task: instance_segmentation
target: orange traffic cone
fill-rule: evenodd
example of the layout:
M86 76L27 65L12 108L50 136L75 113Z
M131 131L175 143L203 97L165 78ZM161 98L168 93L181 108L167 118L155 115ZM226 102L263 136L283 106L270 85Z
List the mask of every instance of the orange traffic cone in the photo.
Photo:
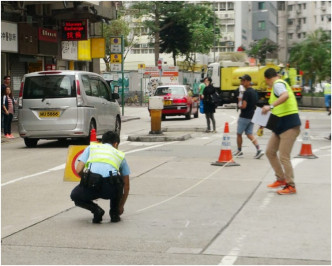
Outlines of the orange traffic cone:
M223 166L223 165L228 166L239 166L233 159L232 155L230 138L229 133L229 126L227 121L225 124L223 139L222 142L222 147L220 153L219 160L214 163L210 164L212 165Z
M97 142L96 131L94 127L92 130L91 128L90 137L90 143L93 142Z
M303 140L301 150L299 155L294 158L305 158L312 159L319 158L313 154L312 151L310 140L309 129L309 120L306 120L305 129L303 135Z

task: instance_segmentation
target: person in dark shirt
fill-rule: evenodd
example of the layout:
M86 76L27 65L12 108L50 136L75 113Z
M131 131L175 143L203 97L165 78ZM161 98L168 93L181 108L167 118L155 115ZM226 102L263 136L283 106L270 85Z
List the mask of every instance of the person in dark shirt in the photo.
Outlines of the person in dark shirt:
M237 135L237 146L238 150L233 155L237 157L243 156L242 148L242 144L243 140L242 137L243 131L255 146L257 150L256 155L253 157L256 159L260 159L265 153L261 150L257 140L254 136L253 133L254 124L251 121L255 111L257 102L257 94L255 90L251 86L251 77L247 74L240 77L241 84L245 89L242 100L241 104L238 105L241 111L240 116L238 120Z
M213 129L212 133L216 133L216 124L214 116L215 111L216 107L213 101L212 96L215 92L215 89L212 84L212 80L211 77L206 77L204 80L205 86L202 97L203 101L204 111L206 117L207 123L207 128L206 132L208 133L211 132L211 124L210 119L212 122Z

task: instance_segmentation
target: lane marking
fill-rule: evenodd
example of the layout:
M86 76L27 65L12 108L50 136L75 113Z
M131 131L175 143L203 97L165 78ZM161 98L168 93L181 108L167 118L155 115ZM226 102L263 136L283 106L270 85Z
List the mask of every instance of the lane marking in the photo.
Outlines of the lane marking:
M53 171L56 171L65 169L65 165L66 165L65 163L60 165L49 169L44 171L39 172L29 175L17 178L13 180L1 184L1 187L7 186L7 185L11 184L27 179L41 175L49 173ZM173 142L169 142L156 145L139 149L134 150L126 152L125 153L125 154L129 154L146 150L156 148L163 146L170 145L178 142L179 141L175 141Z

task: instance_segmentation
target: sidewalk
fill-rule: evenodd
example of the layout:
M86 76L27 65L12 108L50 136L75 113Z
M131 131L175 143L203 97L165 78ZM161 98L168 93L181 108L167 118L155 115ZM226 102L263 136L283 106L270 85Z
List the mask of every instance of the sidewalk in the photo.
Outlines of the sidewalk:
M2 131L1 132L1 143L11 142L17 140L17 139L21 139L18 132L18 121L16 120L15 119L12 123L12 134L13 134L15 138L13 139L9 139L5 138L5 137ZM122 123L127 122L133 120L140 119L139 117L131 116L122 116L121 119Z

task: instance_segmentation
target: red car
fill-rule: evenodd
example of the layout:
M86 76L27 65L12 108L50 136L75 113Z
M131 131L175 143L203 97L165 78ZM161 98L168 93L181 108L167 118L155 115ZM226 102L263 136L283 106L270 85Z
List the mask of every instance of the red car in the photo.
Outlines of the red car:
M164 99L164 107L162 111L162 120L165 120L166 116L175 116L184 115L188 121L191 117L191 115L194 115L194 118L198 118L199 114L199 95L193 95L192 91L187 89L185 85L164 85L162 86L158 86L155 92L154 96L162 96Z

